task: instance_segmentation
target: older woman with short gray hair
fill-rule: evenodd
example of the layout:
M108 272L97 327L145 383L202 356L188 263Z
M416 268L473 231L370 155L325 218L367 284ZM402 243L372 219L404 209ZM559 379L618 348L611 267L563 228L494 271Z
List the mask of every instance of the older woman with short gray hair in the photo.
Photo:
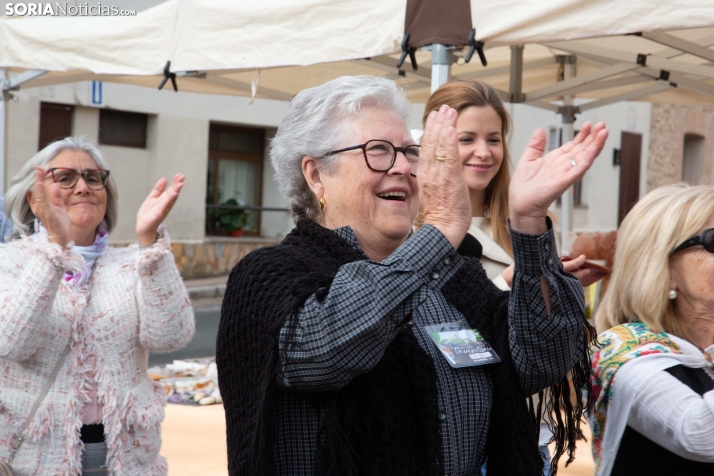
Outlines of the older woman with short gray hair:
M578 392L589 385L589 364L581 288L578 280L562 271L547 213L548 205L586 172L608 137L603 125L584 124L577 139L543 157L544 131L535 132L511 180L510 221L516 267L512 294L498 290L488 279L477 259L479 244L463 243L472 216L454 131L456 111L445 106L429 115L420 148L405 128L410 107L402 91L389 79L362 76L340 78L299 93L293 100L273 140L270 155L282 193L289 199L297 226L280 245L257 250L241 260L231 272L224 300L217 346L219 381L226 411L229 473L233 475L397 475L476 475L487 457L489 474L518 475L542 473L535 420L523 398L552 385L567 386L566 374L572 371ZM420 199L426 211L423 228L410 234ZM567 418L578 420L580 408L569 407ZM560 428L560 445L566 439Z
M27 194L32 190L36 179L34 171L38 167L45 167L61 152L67 150L81 151L88 155L98 168L105 170L109 168L101 153L97 147L77 137L68 137L62 140L53 142L37 153L25 164L20 172L13 180L13 184L5 195L6 205L6 212L14 227L16 237L30 235L36 231L33 229L36 216L27 198ZM112 231L117 221L118 207L117 203L118 199L116 185L112 179L108 179L105 186L106 194L106 209L104 219L108 233Z
M166 460L160 456L160 423L163 419L165 399L162 388L147 377L148 352L168 352L186 345L194 331L193 311L173 258L170 243L162 224L178 197L185 178L178 173L170 187L166 179L160 179L136 215L137 244L121 249L108 246L108 237L117 220L117 192L106 163L96 147L71 136L46 147L29 160L13 180L4 202L18 238L0 246L0 373L0 462L10 464L15 475L46 474L167 474Z

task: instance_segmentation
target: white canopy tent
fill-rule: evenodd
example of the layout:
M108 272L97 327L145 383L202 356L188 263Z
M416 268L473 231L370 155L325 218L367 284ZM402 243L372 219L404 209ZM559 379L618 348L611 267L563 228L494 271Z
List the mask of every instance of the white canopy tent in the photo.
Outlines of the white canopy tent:
M714 104L714 29L714 0L672 2L639 0L621 1L543 0L470 2L471 25L475 28L475 39L483 42L488 65L484 67L476 58L466 65L463 60L467 49L437 44L415 51L418 68L415 72L408 62L396 68L404 34L407 8L418 0L273 0L259 3L252 0L171 0L131 17L7 17L0 20L0 65L9 75L1 85L6 99L13 89L98 80L155 87L173 75L180 91L219 94L254 95L289 101L298 91L344 74L385 74L404 85L413 101L424 102L434 88L451 78L480 78L495 86L505 101L523 103L561 113L566 125L564 139L571 137L575 113L623 100L653 100L683 104ZM570 194L563 198L563 229L572 229ZM575 98L592 100L575 108Z

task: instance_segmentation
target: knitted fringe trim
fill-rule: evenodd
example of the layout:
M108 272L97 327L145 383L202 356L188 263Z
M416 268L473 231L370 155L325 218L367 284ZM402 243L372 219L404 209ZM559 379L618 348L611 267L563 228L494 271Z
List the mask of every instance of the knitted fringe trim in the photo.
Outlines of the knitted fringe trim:
M150 386L151 393L145 402L141 402L139 397L132 390L128 393L120 411L120 418L127 427L150 429L161 423L165 416L165 391L161 386L150 380L145 383Z
M82 414L86 392L85 388L85 379L83 375L84 369L84 361L85 357L81 351L81 343L75 341L73 345L69 358L70 364L70 374L78 377L72 380L71 388L69 394L69 403L64 418L64 457L61 467L61 475L70 475L81 474L81 452L83 445L80 439L80 431L82 424ZM76 323L72 334L76 335L76 328L80 325Z
M58 244L41 239L33 242L31 237L23 238L28 246L31 242L36 250L47 258L55 267L63 269L70 269L79 271L84 269L83 261L79 254L75 252L69 247L64 249Z
M544 405L544 410L547 414L552 415L555 421L547 423L553 432L556 445L554 453L552 457L551 476L557 474L557 467L559 459L567 453L568 458L565 464L566 468L575 458L576 440L583 438L581 427L583 417L589 415L592 411L596 400L601 390L601 384L599 379L592 368L589 350L592 345L597 346L597 334L595 329L585 320L584 329L585 349L570 372L570 378L572 385L567 378L550 388L551 396ZM571 392L574 393L571 401Z
M155 262L156 262L166 255L172 255L172 251L170 239L165 226L161 225L159 228L159 232L162 236L154 245L141 249L138 244L132 244L131 247L137 250L137 253L134 265L138 269L144 268Z
M34 443L36 443L45 435L51 431L54 425L54 416L51 405L48 403L43 403L38 409L35 415L29 425L25 433L25 438Z
M163 476L167 475L168 471L168 466L167 462L165 458L159 455L156 459L156 461L151 468L145 469L140 472L140 476Z

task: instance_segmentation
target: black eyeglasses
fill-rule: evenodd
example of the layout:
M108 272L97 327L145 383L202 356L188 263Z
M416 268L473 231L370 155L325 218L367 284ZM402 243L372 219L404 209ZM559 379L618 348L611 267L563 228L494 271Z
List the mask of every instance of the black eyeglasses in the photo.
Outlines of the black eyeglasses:
M381 172L387 171L392 168L396 160L397 153L402 152L405 156L411 167L411 174L416 176L419 161L420 149L419 145L411 145L404 147L397 147L385 140L370 140L363 144L356 145L337 150L330 151L327 155L331 155L352 150L361 149L363 153L368 168L374 171Z
M688 239L683 242L674 249L670 254L672 254L678 251L701 244L705 250L711 253L714 253L714 228L710 228L705 230L699 235Z
M98 190L105 188L108 182L110 171L103 169L86 169L81 173L71 168L58 167L47 170L52 176L54 182L58 184L60 188L69 189L75 187L79 180L80 176L83 178L89 189Z

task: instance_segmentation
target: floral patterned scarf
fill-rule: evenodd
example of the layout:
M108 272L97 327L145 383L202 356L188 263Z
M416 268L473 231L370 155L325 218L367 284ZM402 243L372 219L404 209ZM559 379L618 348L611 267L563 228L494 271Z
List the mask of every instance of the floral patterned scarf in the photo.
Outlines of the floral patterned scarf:
M600 334L598 341L600 348L593 348L592 367L602 383L602 390L595 404L594 412L590 419L592 434L592 450L596 468L595 474L599 474L600 466L602 461L603 441L607 419L608 407L612 397L612 383L618 369L632 359L649 355L670 353L684 355L678 344L673 341L667 333L655 330L640 322L621 324Z

